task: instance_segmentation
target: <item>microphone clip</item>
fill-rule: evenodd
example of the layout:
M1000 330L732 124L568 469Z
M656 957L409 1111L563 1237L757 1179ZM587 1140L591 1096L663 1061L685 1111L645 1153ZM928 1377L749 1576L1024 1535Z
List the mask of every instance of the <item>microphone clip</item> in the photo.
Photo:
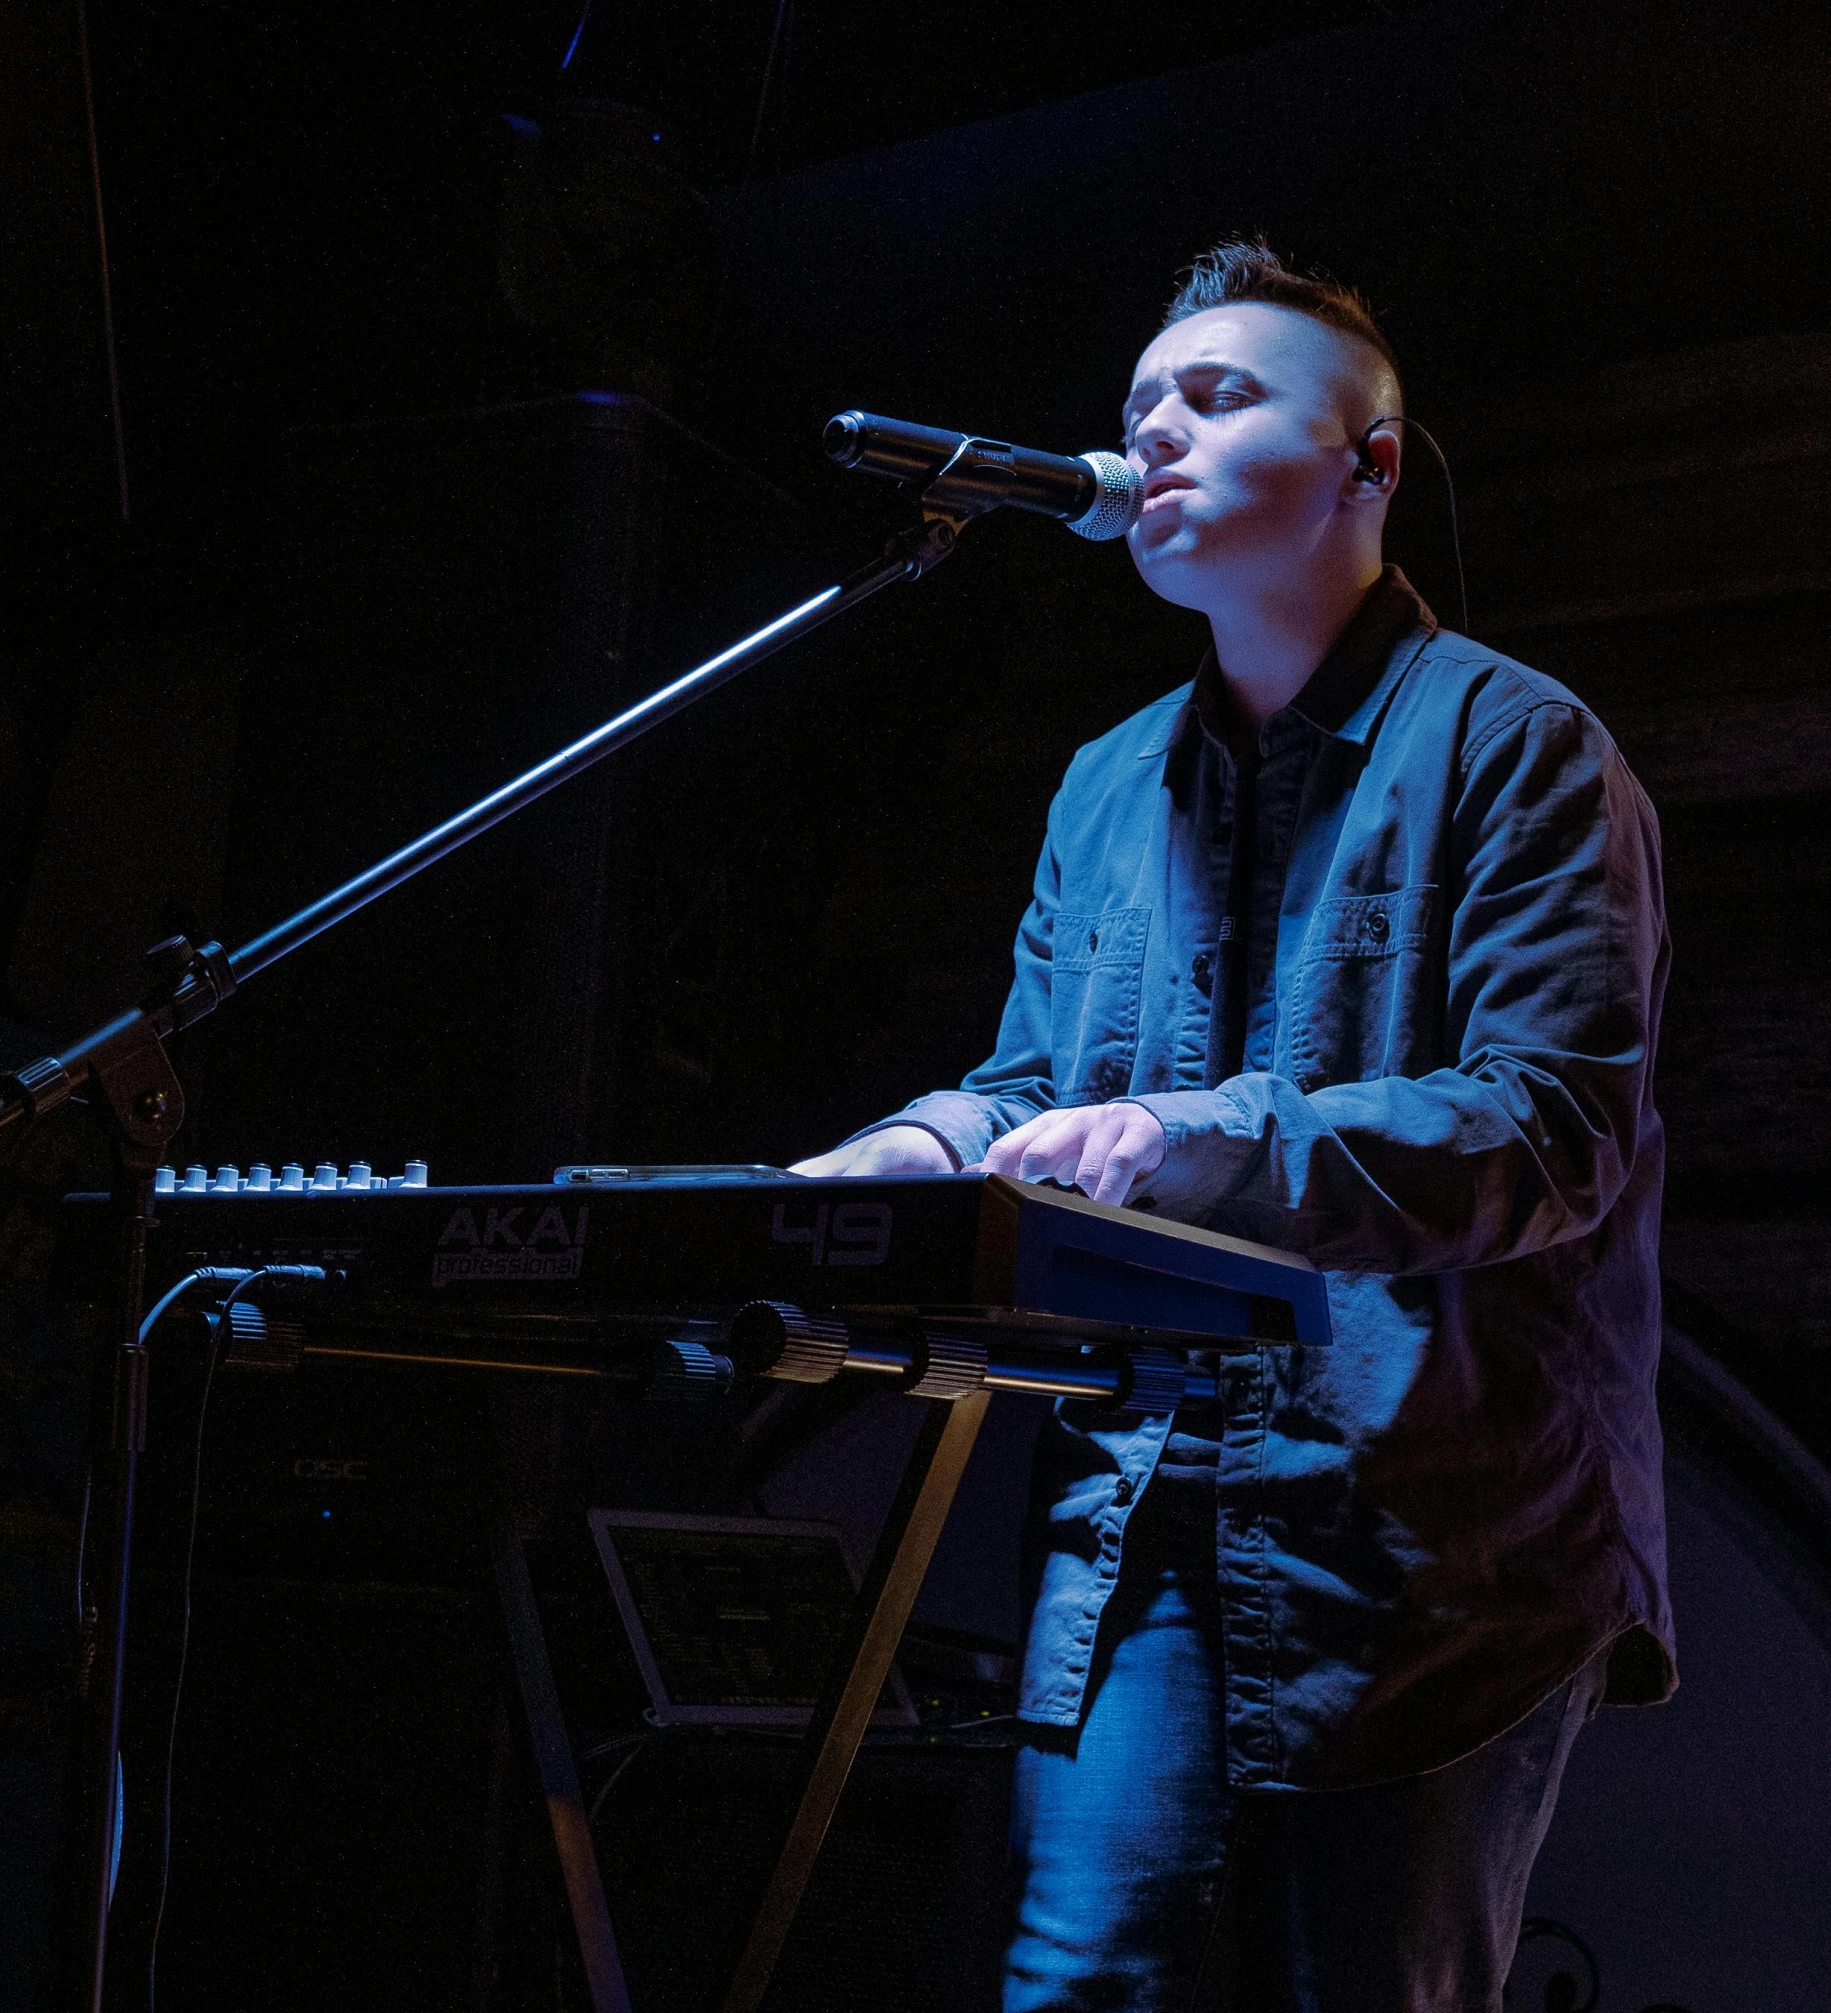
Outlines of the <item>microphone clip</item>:
M957 532L973 519L1008 503L1016 480L1015 451L1011 444L966 435L944 464L919 492L924 522L943 521Z

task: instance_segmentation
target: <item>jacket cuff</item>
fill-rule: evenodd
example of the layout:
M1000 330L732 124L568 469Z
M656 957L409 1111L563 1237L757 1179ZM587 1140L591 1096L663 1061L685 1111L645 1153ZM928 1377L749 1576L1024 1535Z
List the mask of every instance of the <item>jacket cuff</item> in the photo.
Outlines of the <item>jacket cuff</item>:
M1138 1185L1152 1196L1159 1214L1196 1223L1237 1193L1262 1149L1253 1107L1228 1083L1211 1090L1137 1094L1124 1100L1147 1108L1164 1128L1166 1148L1164 1161Z
M903 1111L861 1128L839 1144L845 1145L895 1127L914 1127L931 1134L949 1154L956 1171L982 1160L993 1136L993 1128L981 1100L967 1093L938 1092L917 1100Z

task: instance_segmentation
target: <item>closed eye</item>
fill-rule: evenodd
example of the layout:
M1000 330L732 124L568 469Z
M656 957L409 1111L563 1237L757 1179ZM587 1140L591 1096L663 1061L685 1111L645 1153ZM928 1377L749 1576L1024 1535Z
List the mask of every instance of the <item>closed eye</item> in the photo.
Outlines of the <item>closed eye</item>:
M1242 389L1232 388L1224 391L1196 391L1193 396L1185 395L1185 403L1200 416L1215 416L1244 409L1258 402L1254 395ZM1139 427L1149 415L1145 413L1133 419L1126 427L1121 444L1121 452L1126 455L1133 451Z
M1176 390L1190 410L1201 416L1215 416L1242 409L1265 398L1265 387L1252 373L1239 366L1219 360L1200 359L1185 364L1171 375ZM1121 416L1124 425L1123 452L1131 453L1138 429L1170 392L1162 379L1139 387Z

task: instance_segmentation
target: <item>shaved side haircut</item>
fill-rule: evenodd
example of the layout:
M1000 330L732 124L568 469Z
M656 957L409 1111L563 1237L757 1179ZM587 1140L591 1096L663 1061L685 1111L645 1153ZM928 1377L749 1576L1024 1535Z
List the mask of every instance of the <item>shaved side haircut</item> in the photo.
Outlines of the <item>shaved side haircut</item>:
M1402 388L1397 358L1362 294L1331 279L1292 270L1261 240L1225 240L1196 260L1170 304L1160 328L1164 330L1182 320L1214 308L1246 302L1273 305L1296 311L1360 342L1376 353L1389 371L1398 409L1402 409Z

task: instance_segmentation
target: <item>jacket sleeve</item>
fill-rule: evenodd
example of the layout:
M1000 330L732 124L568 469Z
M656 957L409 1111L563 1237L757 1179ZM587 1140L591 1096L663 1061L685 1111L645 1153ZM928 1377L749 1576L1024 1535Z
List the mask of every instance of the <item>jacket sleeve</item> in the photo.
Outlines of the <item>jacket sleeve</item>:
M1464 752L1452 842L1443 1054L1456 1060L1425 1075L1323 1085L1307 1094L1277 1074L1240 1075L1212 1090L1141 1096L1165 1127L1167 1156L1148 1184L1164 1214L1225 1227L1305 1255L1328 1269L1399 1274L1470 1268L1540 1249L1593 1229L1620 1195L1642 1146L1658 1143L1649 1079L1668 959L1655 814L1605 733L1588 713L1563 701L1538 700L1476 737Z
M1052 949L1061 878L1057 842L1062 792L1050 809L1047 833L1036 870L1033 897L1018 931L1014 954L1015 970L993 1055L965 1078L960 1089L934 1092L919 1098L900 1112L863 1129L854 1139L896 1125L916 1124L938 1137L962 1167L979 1163L994 1140L1053 1106L1051 1015Z

